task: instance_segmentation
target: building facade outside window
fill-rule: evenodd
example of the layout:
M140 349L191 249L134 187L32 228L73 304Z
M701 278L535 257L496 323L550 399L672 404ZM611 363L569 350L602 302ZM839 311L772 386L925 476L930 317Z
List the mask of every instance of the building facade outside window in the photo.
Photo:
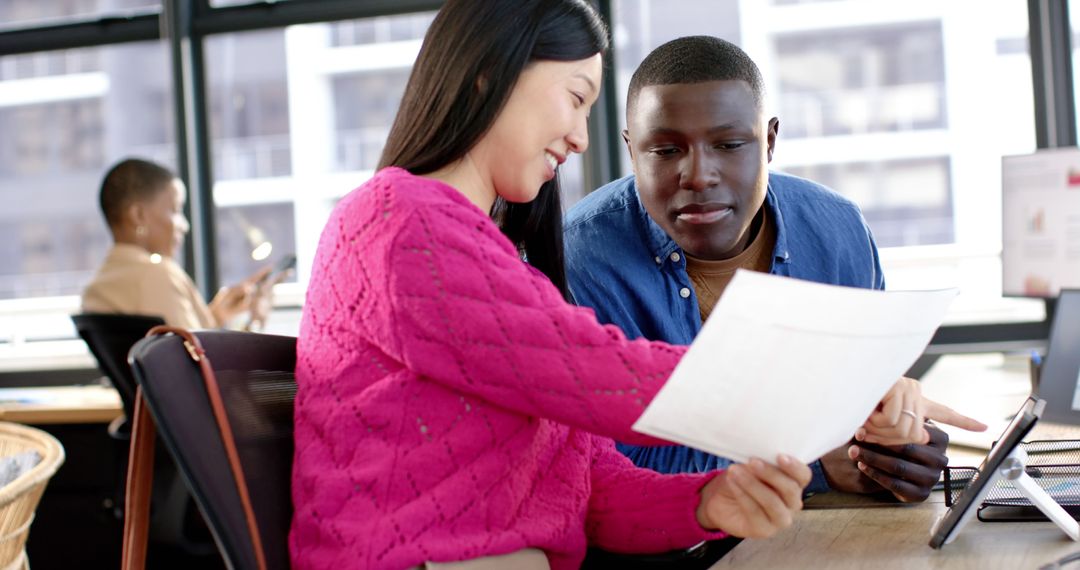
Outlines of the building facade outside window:
M657 0L622 0L614 3L614 34L620 122L624 124L625 91L633 70L651 49L675 37L694 34L716 35L739 45L759 64L767 85L767 112L781 119L773 168L820 181L858 203L878 240L889 289L961 288L948 322L959 323L1041 319L1044 311L1040 302L1002 298L1000 267L1001 231L1001 156L1035 151L1030 57L1027 52L1027 5L1023 0L1004 0L988 11L975 1L890 3L877 0L761 1L727 0L678 3L677 7ZM623 153L623 172L630 173L629 157Z

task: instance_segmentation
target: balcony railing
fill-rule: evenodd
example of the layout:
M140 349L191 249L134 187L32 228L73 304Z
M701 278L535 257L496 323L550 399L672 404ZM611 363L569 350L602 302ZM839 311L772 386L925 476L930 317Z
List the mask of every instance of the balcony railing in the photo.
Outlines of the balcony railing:
M14 80L100 71L103 69L100 49L91 48L21 54L0 57L0 81Z
M331 46L340 47L422 39L434 16L433 12L409 15L399 15L341 22L331 24Z
M946 127L945 92L944 83L925 83L899 86L845 90L827 90L800 92L784 92L779 95L784 137L801 138L941 128Z
M265 136L238 138L216 139L212 142L214 176L215 180L228 180L266 178L288 176L291 172L291 147L289 135L271 135Z
M386 128L369 128L343 131L338 131L335 149L335 171L367 171L376 169L389 132Z
M78 295L94 275L94 269L85 271L59 271L43 273L26 273L14 275L0 275L0 300L7 299L16 299L34 297L46 297L66 295Z

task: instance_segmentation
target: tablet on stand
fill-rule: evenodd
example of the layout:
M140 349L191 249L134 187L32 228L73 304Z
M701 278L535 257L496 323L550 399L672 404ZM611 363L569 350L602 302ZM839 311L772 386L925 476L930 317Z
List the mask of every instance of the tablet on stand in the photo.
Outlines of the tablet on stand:
M1080 540L1080 524L1071 516L1041 487L1031 478L1026 469L1027 454L1018 446L1024 437L1029 433L1042 413L1046 404L1045 400L1032 397L1026 401L996 444L992 448L973 478L953 505L933 524L929 545L933 548L940 548L954 539L961 529L972 517L991 489L1001 482L1006 482L1028 499L1074 540Z

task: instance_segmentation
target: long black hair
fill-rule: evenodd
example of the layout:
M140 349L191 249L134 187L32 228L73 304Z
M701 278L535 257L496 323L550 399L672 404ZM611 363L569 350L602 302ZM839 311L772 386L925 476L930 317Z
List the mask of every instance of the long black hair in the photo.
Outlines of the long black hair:
M577 61L608 50L608 30L596 10L585 0L448 0L430 25L408 83L378 167L398 166L414 174L428 174L462 158L492 126L525 67L534 60ZM557 177L543 185L533 202L517 204L497 198L491 213L505 235L523 252L529 263L549 277L565 298L569 298L565 274L560 191Z

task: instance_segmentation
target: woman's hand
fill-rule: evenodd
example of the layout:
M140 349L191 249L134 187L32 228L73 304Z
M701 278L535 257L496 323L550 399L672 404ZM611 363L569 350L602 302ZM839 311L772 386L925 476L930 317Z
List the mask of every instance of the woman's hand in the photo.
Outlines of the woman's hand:
M788 456L780 455L776 467L756 458L745 464L736 464L721 472L702 488L701 501L697 510L697 518L702 527L724 531L731 535L746 538L766 538L791 525L794 516L802 507L802 492L811 480L811 468Z
M247 310L250 305L251 295L254 289L253 285L242 283L237 285L221 288L214 297L209 304L209 308L216 322L218 327L224 327L237 315Z
M275 279L271 280L265 277L261 277L256 282L256 289L253 295L251 305L249 311L250 317L245 329L249 331L253 330L260 331L265 327L266 320L273 308L273 289L275 285L281 282L291 274L292 269L280 272Z
M260 284L273 268L270 266L266 266L253 274L243 281L235 285L221 288L214 297L209 304L209 308L219 327L224 327L236 316L251 309L260 288Z
M926 444L931 437L924 427L925 420L932 420L971 431L985 431L987 426L976 420L961 414L948 407L922 396L919 382L910 378L901 378L890 390L864 424L855 434L856 440L882 445L901 445L909 443Z

